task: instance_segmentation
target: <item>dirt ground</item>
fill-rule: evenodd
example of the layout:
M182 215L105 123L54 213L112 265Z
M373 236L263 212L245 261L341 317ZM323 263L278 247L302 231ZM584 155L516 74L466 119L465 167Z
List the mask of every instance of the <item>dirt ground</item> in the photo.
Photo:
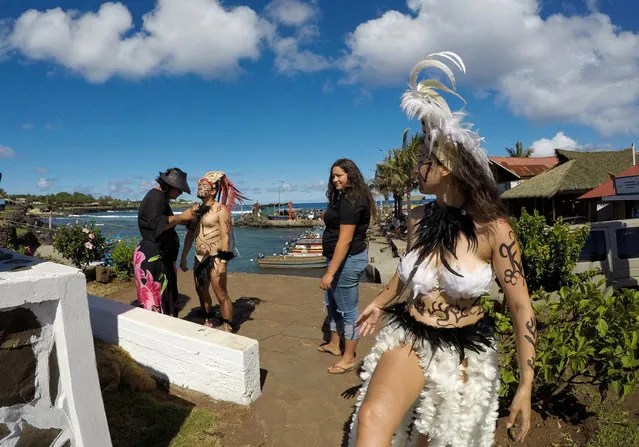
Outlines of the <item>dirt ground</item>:
M318 352L316 348L323 338L322 327L324 312L318 278L233 273L229 276L228 289L234 303L234 323L239 326L238 334L259 340L262 383L262 396L250 407L220 402L186 390L176 389L174 393L184 399L211 409L217 414L221 443L225 446L342 446L361 380L354 371L341 375L330 375L326 369L338 359L334 356ZM578 414L558 417L541 408L533 414L532 429L525 443L516 445L565 447L585 445L598 429L595 415L590 415L579 405L573 406ZM191 272L179 272L178 279L182 307L179 317L196 322L201 322L198 311L199 303L193 285ZM130 304L136 300L134 283L126 287L117 286L109 298ZM381 284L361 283L360 288L360 309L368 304L381 288ZM502 447L514 445L505 430L505 417L501 417L498 425L496 445ZM634 418L639 418L639 397L636 392L621 405ZM360 341L357 354L360 359L369 351L375 338L369 336ZM502 409L502 416L508 413Z

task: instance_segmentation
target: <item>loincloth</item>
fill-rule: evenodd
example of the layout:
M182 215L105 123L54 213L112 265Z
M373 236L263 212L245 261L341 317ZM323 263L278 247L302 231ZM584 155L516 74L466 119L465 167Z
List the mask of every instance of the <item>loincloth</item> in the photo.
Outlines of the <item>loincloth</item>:
M234 256L233 252L229 251L219 251L213 255L208 255L201 261L196 258L195 257L193 269L196 283L196 285L203 285L210 282L211 277L211 271L214 267L216 259L230 261Z

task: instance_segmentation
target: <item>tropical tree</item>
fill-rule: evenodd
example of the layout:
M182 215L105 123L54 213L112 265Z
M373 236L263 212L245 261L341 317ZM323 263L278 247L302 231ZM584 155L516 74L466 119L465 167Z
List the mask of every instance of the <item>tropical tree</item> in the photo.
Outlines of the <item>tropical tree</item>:
M8 198L8 195L4 189L0 188L0 199L3 199Z
M517 141L514 148L515 149L506 147L506 151L507 151L510 157L514 157L527 158L531 156L533 152L531 147L524 150L521 142Z
M407 129L403 132L402 139L402 146L388 151L386 156L383 161L377 164L376 174L372 184L375 190L381 194L392 194L394 201L394 215L399 218L401 214L404 197L406 198L407 210L407 215L410 208L410 195L417 185L416 183L415 170L420 147L423 142L423 134L417 133L408 140L408 133L411 129Z

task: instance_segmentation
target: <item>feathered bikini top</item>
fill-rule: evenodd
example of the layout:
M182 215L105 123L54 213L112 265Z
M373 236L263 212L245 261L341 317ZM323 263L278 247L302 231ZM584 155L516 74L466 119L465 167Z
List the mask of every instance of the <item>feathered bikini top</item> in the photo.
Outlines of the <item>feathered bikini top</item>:
M420 263L411 279L411 274L415 268L415 263L419 255L414 249L402 257L398 269L399 279L412 289L414 296L419 294L428 295L437 290L441 291L447 298L455 300L479 297L489 291L495 276L491 265L487 263L482 263L470 271L455 265L455 270L463 276L458 276L451 272L443 264L437 265L433 257Z
M456 247L460 233L465 236L472 251L477 247L477 237L475 231L475 224L470 216L463 209L439 205L435 201L425 205L423 218L419 221L417 239L413 248L402 257L398 269L399 279L407 286L412 287L413 293L427 295L438 289L450 299L475 298L488 292L495 277L491 264L482 262L473 269L467 269L455 262L449 262L450 255L456 260ZM442 262L437 266L437 260Z

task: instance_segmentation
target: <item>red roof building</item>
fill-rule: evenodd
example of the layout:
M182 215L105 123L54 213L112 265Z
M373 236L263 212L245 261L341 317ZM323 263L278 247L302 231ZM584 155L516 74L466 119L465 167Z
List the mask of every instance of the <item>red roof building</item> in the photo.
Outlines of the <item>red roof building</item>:
M587 199L591 199L609 197L615 196L617 195L614 184L614 178L630 177L639 176L639 166L632 166L632 167L622 172L616 176L611 175L611 179L579 197L578 196L578 200Z
M577 200L583 200L589 203L590 215L590 219L594 221L608 220L613 219L625 219L637 217L639 213L639 194L636 193L639 182L639 166L633 166L615 176L610 174L610 180L607 181L577 198ZM623 182L618 181L625 177L627 180Z
M558 163L558 159L556 156L548 157L512 157L490 156L489 159L496 164L514 174L520 179L524 180L540 174L552 168Z

